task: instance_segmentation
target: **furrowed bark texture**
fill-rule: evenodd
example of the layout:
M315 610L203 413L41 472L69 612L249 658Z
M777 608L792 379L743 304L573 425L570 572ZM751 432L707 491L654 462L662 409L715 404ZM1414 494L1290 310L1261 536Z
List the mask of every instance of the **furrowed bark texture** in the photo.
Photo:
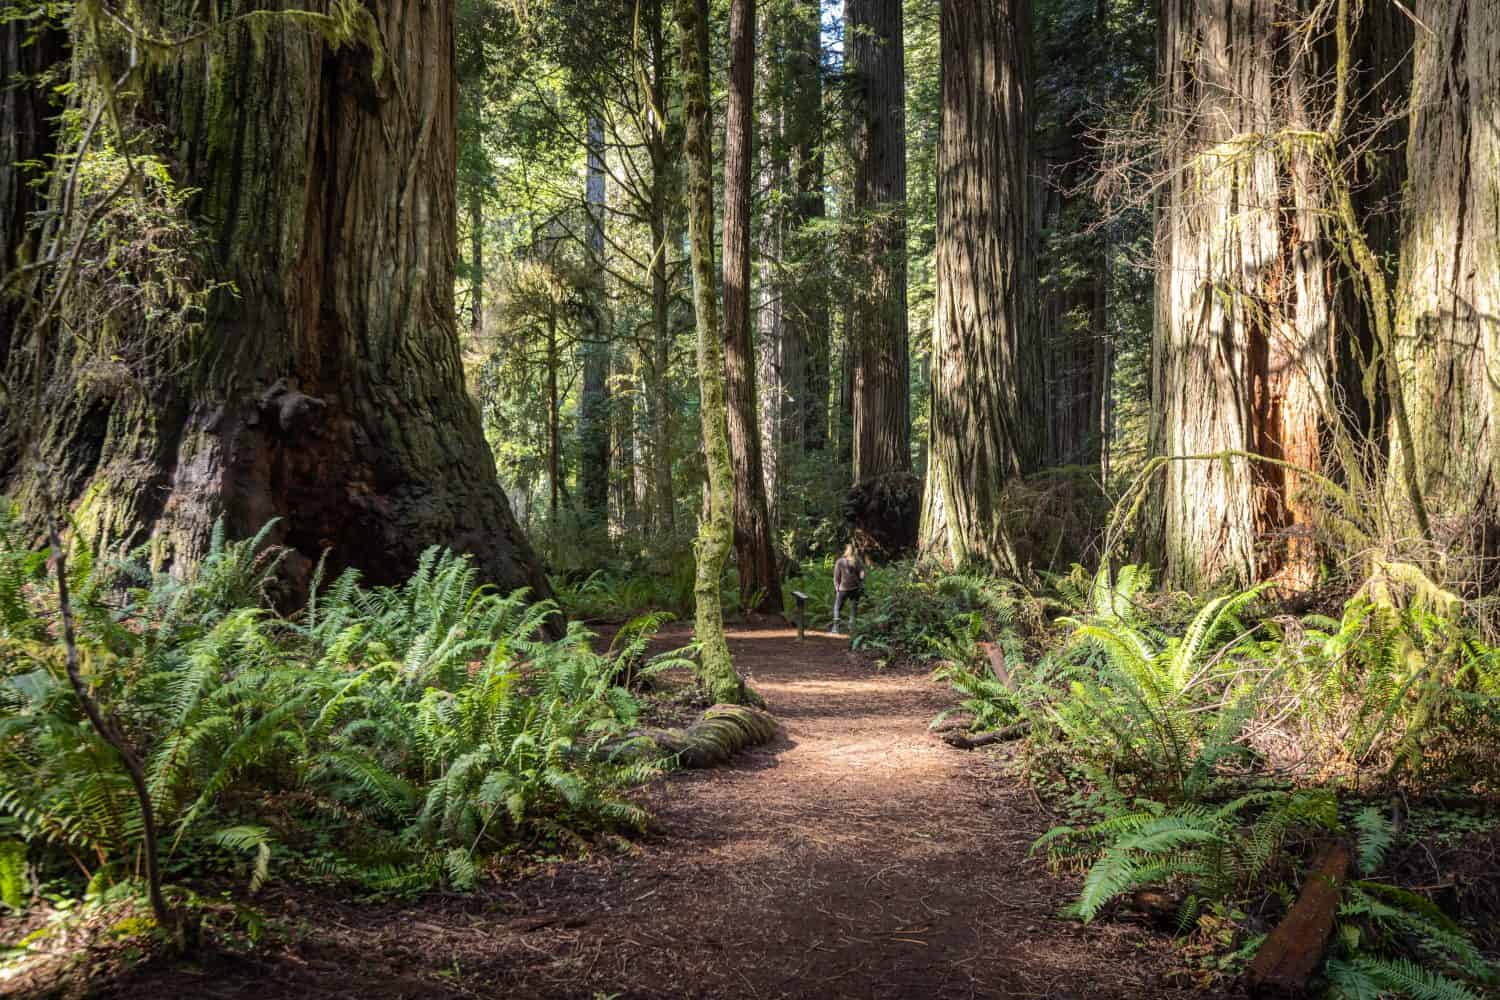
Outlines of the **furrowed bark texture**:
M695 624L700 650L700 678L714 700L738 703L747 699L746 687L734 670L723 628L720 580L734 537L733 509L734 489L727 424L727 403L712 251L713 221L712 117L709 103L707 0L674 0L680 42L685 130L684 154L688 165L687 204L696 332L701 424L707 479L706 512L696 537Z
M847 331L853 359L852 441L853 475L856 491L881 498L873 504L853 498L855 529L870 536L870 541L895 551L912 548L916 540L921 483L911 483L909 383L906 301L905 147L904 104L905 95L903 9L900 0L847 0L854 169L853 208L862 218L854 253L868 276L868 284L853 296ZM911 501L901 510L887 510L886 504L905 496Z
M1035 293L1028 256L1028 114L1025 78L1025 0L944 0L941 13L942 117L939 142L936 255L936 305L934 317L929 488L941 492L941 501L929 501L921 549L957 565L978 564L1000 572L1019 570L1002 522L1001 492L1006 482L1022 474L1023 428L1018 390L1022 353L1037 331L1028 327L1027 297Z
M295 549L304 568L326 548L334 565L356 565L376 584L402 580L425 547L440 543L473 555L487 580L547 597L551 590L500 489L476 409L465 393L454 304L456 95L452 3L445 0L373 0L367 6L389 47L378 58L364 41L333 47L318 33L290 19L273 20L259 46L243 28L231 28L205 52L190 49L147 74L142 114L156 115L161 152L186 185L202 191L194 212L216 239L215 274L237 286L237 296L219 296L205 343L196 344L190 368L146 399L124 387L79 394L40 430L40 450L53 465L53 489L73 501L77 523L100 541L121 542L151 537L161 559L191 562L205 551L214 521L222 516L230 536L245 535L280 517L273 539ZM37 472L29 461L4 485L23 505L38 506ZM244 12L240 5L220 2L219 20ZM77 358L56 356L60 381Z
M1166 465L1157 495L1154 560L1163 564L1171 584L1192 588L1225 579L1243 582L1280 575L1296 585L1306 584L1315 570L1310 506L1302 499L1303 477L1245 454L1283 460L1317 471L1321 465L1318 400L1324 398L1332 325L1326 297L1328 255L1321 242L1319 193L1300 154L1282 157L1275 142L1263 138L1288 124L1276 116L1289 100L1279 89L1289 76L1282 24L1294 12L1276 0L1238 0L1226 6L1201 0L1163 0L1158 61L1166 93L1163 128L1176 139L1168 154L1169 184L1158 204L1158 254L1164 267L1157 280L1153 360L1153 454L1179 459Z
M601 521L607 516L609 494L610 422L610 401L608 387L610 360L608 309L603 288L606 194L605 137L603 119L593 114L587 121L587 143L586 206L588 214L588 244L593 273L590 290L590 320L581 349L583 378L579 409L579 492L584 511L592 520Z
M755 0L733 0L730 11L730 44L729 91L726 114L725 203L723 226L724 336L725 377L728 395L728 430L733 472L734 502L734 543L739 580L741 607L779 613L782 601L766 492L755 379L755 354L751 336L751 209L754 124L755 38Z
M1492 557L1500 548L1500 82L1500 7L1482 0L1424 0L1413 7L1430 32L1418 30L1414 54L1408 157L1410 179L1397 305L1396 337L1412 424L1418 477L1434 518L1437 541Z

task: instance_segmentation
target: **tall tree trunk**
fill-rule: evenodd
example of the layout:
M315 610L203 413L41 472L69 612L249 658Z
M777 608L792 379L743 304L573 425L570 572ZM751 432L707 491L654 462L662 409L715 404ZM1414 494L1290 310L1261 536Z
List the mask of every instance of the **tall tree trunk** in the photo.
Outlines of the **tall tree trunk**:
M587 124L587 166L585 199L588 216L588 247L592 269L588 323L582 350L583 382L579 408L579 446L578 487L584 510L591 520L603 523L607 520L609 495L610 426L608 380L610 363L609 324L603 274L605 245L606 178L604 122L598 115L590 115Z
M65 66L69 48L67 32L57 27L40 28L29 19L0 21L0 366L7 361L22 305L5 282L18 274L16 269L35 260L38 236L32 229L33 215L44 206L42 190L30 182L37 178L36 168L25 165L49 163L56 149L56 136L49 120L59 111L52 103L53 90L37 78L41 74ZM6 440L10 435L0 431L0 480L5 476ZM8 410L12 403L0 399L0 408Z
M856 256L870 279L853 297L848 337L853 347L853 463L855 527L865 545L893 553L913 548L917 535L921 484L912 474L910 446L909 372L906 305L905 142L904 115L905 92L903 10L901 0L847 0L854 171L853 209L861 218Z
M756 397L754 349L751 340L751 207L754 121L755 35L755 0L732 0L730 12L729 93L726 113L725 204L723 225L724 353L728 400L728 434L733 465L735 546L742 608L779 613L782 602L775 549L766 496Z
M997 571L1018 571L1013 548L1002 521L1001 492L1008 481L1020 475L1023 427L1018 381L1022 353L1037 333L1028 327L1027 297L1035 294L1030 270L1028 165L1030 121L1026 99L1025 0L944 0L941 16L942 114L937 163L936 310L934 318L929 489L941 491L941 503L930 501L922 551L947 554L953 565L978 564Z
M558 380L559 358L556 310L548 315L547 327L546 354L548 394L547 401L547 421L548 449L547 453L549 510L548 532L553 558L557 553L561 527L559 522L561 481L560 403Z
M651 166L650 225L652 244L650 275L652 302L652 338L647 368L651 447L650 490L653 525L659 537L671 538L676 531L671 444L670 364L673 335L671 324L671 291L669 281L669 236L675 188L674 148L668 133L668 123L659 115L652 115L646 139ZM643 8L648 39L651 45L650 106L670 112L668 96L668 58L662 20L663 0L649 0Z
M709 41L707 0L674 0L681 52L685 135L684 155L688 165L688 216L700 394L700 412L706 473L706 511L696 539L695 617L696 637L700 647L699 675L710 696L716 701L741 702L752 696L734 669L723 628L720 582L734 536L734 473L731 467L723 353L721 344L712 250L713 228L712 116L709 101Z
M218 295L209 312L211 336L193 346L194 355L143 398L125 381L65 394L36 434L49 471L25 462L13 467L2 488L38 514L46 491L75 500L75 524L101 542L134 542L150 536L161 560L186 563L201 556L220 517L229 536L245 535L278 517L272 538L294 550L288 570L308 569L326 548L333 566L358 566L374 584L401 580L432 543L472 553L486 580L546 597L551 589L505 501L475 407L465 393L454 304L456 116L452 3L447 0L372 0L361 7L375 22L340 46L290 17L226 29L189 53L173 52L141 76L146 99L129 102L129 124L198 196L192 211L216 244L212 278L233 282L238 293ZM44 359L57 385L74 384L82 348L61 339ZM192 32L200 6L172 4L156 30ZM90 54L106 73L119 73L123 51ZM245 11L224 0L214 14L220 23ZM370 36L400 41L384 52L371 51Z
M758 71L763 82L759 89L762 107L757 154L759 165L759 224L755 229L759 257L755 282L756 367L759 431L769 521L773 539L781 523L784 468L787 450L801 444L800 419L796 420L795 436L787 440L787 416L800 402L800 378L790 377L800 358L792 348L793 364L788 365L789 331L786 313L790 294L783 277L785 264L788 180L784 95L786 81L782 66L789 12L785 6L762 7Z
M484 334L484 289L485 279L484 256L484 221L482 192L477 187L470 192L469 219L471 258L471 331L476 340Z
M1292 77L1287 60L1302 50L1283 35L1288 10L1276 0L1245 0L1228 9L1202 0L1164 0L1158 38L1169 128L1178 139L1167 155L1170 180L1158 204L1158 252L1163 269L1157 281L1153 360L1153 454L1170 458L1156 497L1156 554L1172 584L1192 588L1227 579L1244 582L1280 575L1298 585L1316 570L1311 545L1286 544L1308 537L1311 511L1297 501L1301 478L1276 462L1289 461L1318 472L1332 321L1322 290L1329 282L1317 219L1326 212L1296 157L1282 157L1276 144L1261 139L1291 123L1284 110L1298 95L1279 88Z
M810 257L817 253L816 237L805 231L824 217L823 96L821 50L821 6L819 0L792 0L783 75L783 103L781 111L785 150L790 154L796 188L786 229L798 238L789 241L804 259L800 279L787 289L783 317L782 377L785 393L782 438L790 453L823 450L828 438L829 364L829 313L826 285Z
M1500 91L1500 7L1480 0L1422 0L1412 6L1427 30L1417 30L1412 83L1408 154L1409 180L1397 302L1396 333L1413 433L1417 478L1435 517L1434 530L1439 545L1468 555L1489 557L1490 569L1472 563L1453 570L1472 581L1493 576L1493 557L1500 552ZM1395 463L1403 461L1393 442Z

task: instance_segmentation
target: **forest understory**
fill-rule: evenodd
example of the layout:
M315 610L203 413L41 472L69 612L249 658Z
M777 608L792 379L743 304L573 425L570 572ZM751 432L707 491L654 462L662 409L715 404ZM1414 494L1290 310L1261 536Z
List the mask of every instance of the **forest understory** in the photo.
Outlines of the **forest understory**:
M922 668L876 669L871 656L849 650L848 639L813 631L801 642L786 625L760 624L730 627L730 649L786 730L777 743L747 751L728 766L663 777L637 794L654 819L645 836L569 860L527 860L511 877L464 895L426 896L411 902L357 903L307 889L275 886L253 902L265 915L264 939L254 950L213 947L186 964L125 951L104 922L58 942L59 959L0 987L6 996L261 998L590 997L649 998L909 997L1106 998L1191 996L1192 975L1147 927L1129 921L1084 927L1057 916L1073 885L1051 878L1029 847L1055 820L1015 776L1007 754L964 754L946 745L927 725L952 699ZM691 638L680 625L660 634L657 653Z

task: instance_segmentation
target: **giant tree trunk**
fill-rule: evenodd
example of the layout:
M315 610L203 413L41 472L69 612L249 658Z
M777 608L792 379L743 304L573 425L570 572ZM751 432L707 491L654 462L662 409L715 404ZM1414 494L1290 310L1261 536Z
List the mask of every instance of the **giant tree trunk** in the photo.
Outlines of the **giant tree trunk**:
M1413 9L1428 30L1417 30L1411 100L1406 217L1398 291L1396 331L1416 454L1416 472L1434 519L1436 542L1469 555L1494 557L1500 550L1500 86L1500 7L1480 0L1421 0Z
M674 0L681 49L685 137L684 152L688 167L688 218L696 332L701 425L706 473L706 510L696 538L695 616L696 638L700 647L699 676L714 701L739 702L750 696L742 680L735 672L724 633L720 587L723 569L734 540L734 474L731 467L725 382L712 253L713 225L712 118L709 101L707 0Z
M272 538L296 550L291 565L306 568L326 549L333 565L357 565L375 584L401 580L429 544L472 553L487 580L548 597L549 586L502 493L475 407L465 393L455 317L455 84L451 1L371 0L365 7L391 48L375 55L363 36L336 48L300 21L280 19L258 25L256 41L244 26L229 27L199 48L177 51L144 77L145 96L130 123L200 195L192 211L215 242L214 277L235 282L237 295L220 294L211 310L209 334L185 365L144 398L126 381L97 381L49 410L36 438L51 473L26 460L11 470L3 489L39 514L45 490L71 502L79 529L111 544L152 538L154 554L167 562L192 561L205 552L216 518L236 537L279 517ZM44 360L58 384L67 384L87 359L61 339ZM204 26L186 23L183 6L170 5L158 31L188 33ZM123 64L124 52L92 53L111 75ZM243 12L243 5L219 2L218 21Z
M900 0L847 0L849 63L854 150L853 209L861 215L856 257L868 275L868 285L857 291L851 304L848 334L853 351L853 508L856 530L866 545L893 553L913 548L917 538L921 483L912 475L910 449L909 372L906 303L905 144L904 111L905 95L903 9Z
M734 540L742 608L779 613L782 603L774 540L767 504L756 398L755 357L751 337L751 202L755 61L754 56L755 0L735 0L731 3L729 93L726 115L725 204L723 227L724 353L728 400L728 433L733 466L734 504Z
M584 512L591 521L603 523L607 518L609 494L610 425L608 383L610 362L609 325L603 275L605 242L606 181L604 124L602 118L593 114L587 121L587 166L585 199L588 216L588 247L591 263L589 317L581 350L583 379L578 425L580 456L578 471L578 486Z
M1327 255L1319 228L1322 205L1300 154L1283 155L1272 135L1293 122L1279 116L1297 93L1278 90L1289 77L1288 59L1304 50L1282 35L1290 10L1277 0L1241 0L1228 8L1202 0L1163 0L1159 59L1165 97L1163 129L1175 138L1167 154L1168 184L1159 202L1157 291L1153 359L1153 454L1169 459L1156 497L1155 554L1172 584L1191 588L1226 579L1244 582L1278 575L1299 586L1315 572L1310 509L1301 476L1261 456L1318 472L1321 463L1320 428L1332 329L1325 295Z
M1022 355L1037 332L1028 328L1027 297L1035 295L1028 252L1028 164L1030 123L1026 101L1025 0L944 0L941 16L942 114L937 166L936 307L933 331L931 430L928 488L942 494L929 501L921 549L959 565L977 563L993 570L1016 571L1014 551L1002 521L1001 492L1007 481L1020 475L1023 429L1018 380Z

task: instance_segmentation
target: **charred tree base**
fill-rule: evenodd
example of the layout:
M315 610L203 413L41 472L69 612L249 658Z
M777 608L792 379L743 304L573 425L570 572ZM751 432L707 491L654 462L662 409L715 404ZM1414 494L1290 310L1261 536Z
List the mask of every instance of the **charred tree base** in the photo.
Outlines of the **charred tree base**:
M851 489L846 504L846 514L851 527L852 540L867 554L885 560L901 558L914 552L917 546L922 500L922 482L915 474L903 471L870 478L858 483Z

